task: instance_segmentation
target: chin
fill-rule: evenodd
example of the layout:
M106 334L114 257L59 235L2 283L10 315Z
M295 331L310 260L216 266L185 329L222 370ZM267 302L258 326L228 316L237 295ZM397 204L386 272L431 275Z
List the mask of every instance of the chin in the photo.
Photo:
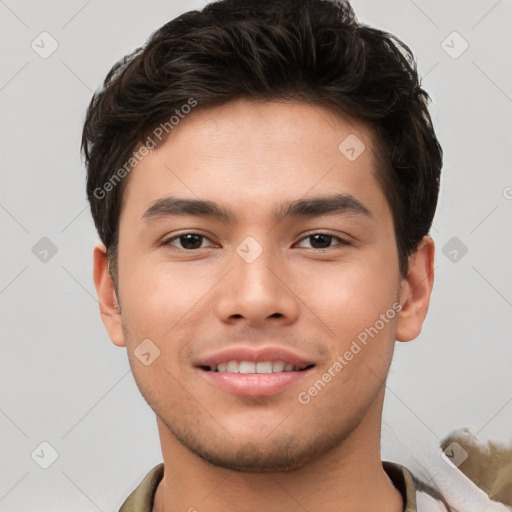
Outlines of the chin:
M293 434L274 431L272 436L260 436L256 438L255 433L259 432L259 428L254 428L253 432L238 439L234 436L222 435L218 436L198 435L194 428L185 428L179 432L172 428L166 423L168 428L185 448L203 460L215 466L236 471L250 473L291 472L309 464L323 455L331 451L345 439L351 433L343 430L323 432L318 428L314 430L315 434L304 432L302 437L296 429Z
M292 450L284 448L276 451L275 447L269 449L268 442L264 449L254 443L248 442L235 451L233 448L226 450L209 450L207 449L195 450L189 447L195 454L204 460L216 466L236 471L250 473L258 473L289 472L300 468L308 463L314 456L311 447L302 450L298 449Z

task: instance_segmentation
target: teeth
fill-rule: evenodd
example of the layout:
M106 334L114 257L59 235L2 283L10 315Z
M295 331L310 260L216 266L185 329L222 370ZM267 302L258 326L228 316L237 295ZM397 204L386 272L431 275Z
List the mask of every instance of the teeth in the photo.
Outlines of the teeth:
M227 364L227 366L226 371L232 373L239 373L239 363L236 361L229 361Z
M210 366L210 371L233 373L250 374L277 373L281 372L298 371L304 369L306 366L298 365L295 366L290 363L285 363L282 361L265 361L256 363L248 361L237 361L233 360L226 363L219 363L218 365Z
M250 373L256 373L256 363L253 362L243 361L239 363L239 373L247 374Z
M281 361L277 361L272 363L272 371L275 372L281 372L284 370L285 364L285 363Z
M256 365L256 373L272 373L273 371L273 366L272 362L258 362Z

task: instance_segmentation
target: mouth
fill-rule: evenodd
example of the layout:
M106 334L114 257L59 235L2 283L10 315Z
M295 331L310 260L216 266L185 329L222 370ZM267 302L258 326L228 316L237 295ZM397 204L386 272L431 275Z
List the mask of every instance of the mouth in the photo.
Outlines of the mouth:
M250 361L242 361L232 360L207 366L205 365L199 367L205 371L225 373L246 374L267 374L289 372L299 372L307 370L315 366L312 364L299 364L287 363L283 361L262 361L258 362Z
M209 384L229 394L247 397L262 397L275 395L296 386L315 370L315 363L298 353L287 348L267 345L258 347L243 345L244 346L230 347L209 355L195 362L195 366L202 378Z

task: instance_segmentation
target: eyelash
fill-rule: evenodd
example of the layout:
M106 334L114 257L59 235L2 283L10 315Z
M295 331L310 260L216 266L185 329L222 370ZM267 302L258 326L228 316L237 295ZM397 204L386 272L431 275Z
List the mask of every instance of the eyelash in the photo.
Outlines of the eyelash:
M210 240L207 236L199 233L193 232L186 232L174 236L162 242L162 246L172 246L177 249L181 251L188 252L193 252L197 251L201 249L205 249L207 247L201 247L197 249L185 249L177 247L172 245L172 242L181 238L187 235L197 235L203 239ZM339 243L336 245L346 246L352 245L348 241L333 234L328 232L315 232L306 236L299 240L299 243L303 241L316 235L324 235L330 237ZM317 251L323 251L337 247L335 245L324 248L315 248L311 247L311 249L315 249Z

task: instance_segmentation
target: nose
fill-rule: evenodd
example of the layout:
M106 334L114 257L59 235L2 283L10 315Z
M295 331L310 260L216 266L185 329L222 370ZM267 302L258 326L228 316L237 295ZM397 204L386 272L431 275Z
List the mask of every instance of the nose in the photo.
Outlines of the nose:
M300 300L293 291L293 285L291 277L286 268L286 263L269 250L264 250L256 260L249 262L235 253L233 257L231 269L216 290L218 297L216 302L217 314L221 321L231 324L242 323L255 328L290 325L298 319Z

